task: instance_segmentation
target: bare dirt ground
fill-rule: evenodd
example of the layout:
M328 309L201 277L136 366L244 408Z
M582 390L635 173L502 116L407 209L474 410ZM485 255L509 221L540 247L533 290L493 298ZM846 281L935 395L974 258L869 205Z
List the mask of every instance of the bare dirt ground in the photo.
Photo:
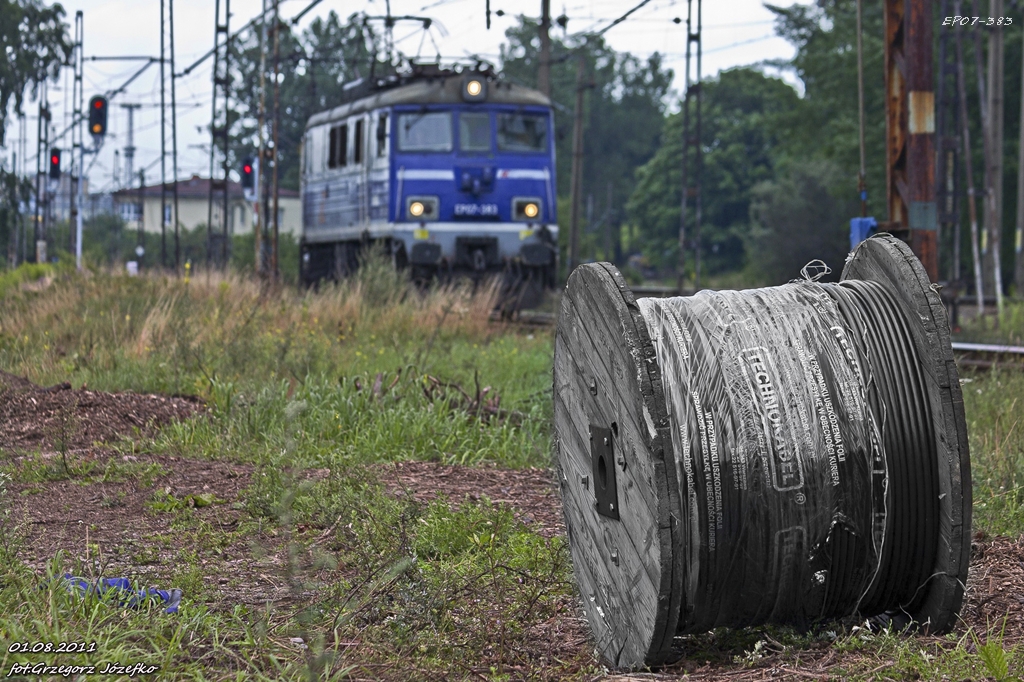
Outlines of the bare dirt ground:
M170 397L148 394L95 392L83 389L74 390L68 382L46 388L38 387L25 379L0 371L0 449L54 449L63 435L67 436L65 447L70 450L87 449L97 442L106 442L121 436L154 429L172 421L185 418L204 408L201 402L192 397Z
M55 435L69 417L78 425L70 444L80 461L94 461L95 471L110 470L111 463L131 470L134 475L13 484L15 511L24 521L24 561L41 571L57 551L104 575L166 576L186 552L197 557L202 570L200 594L185 594L185 600L201 599L213 607L288 601L288 586L281 576L282 544L275 528L259 528L228 534L232 541L213 548L204 543L200 533L179 534L173 526L173 514L153 514L154 490L180 501L204 495L215 501L191 509L198 518L217 530L232 531L248 517L237 505L254 469L247 465L118 452L106 444L121 437L149 433L172 420L186 418L205 409L201 402L193 398L76 390L65 384L45 389L8 374L0 373L0 461L28 457L55 458ZM562 516L550 471L540 469L506 470L490 467L473 468L422 462L403 462L393 465L394 476L383 476L392 491L426 503L442 494L454 505L483 497L510 506L520 521L548 538L564 533ZM972 566L960 631L973 626L979 634L1003 631L1004 645L1024 643L1024 539L977 537L973 545ZM841 653L826 645L794 651L769 645L760 659L736 663L743 651L720 650L714 661L686 658L657 673L608 677L614 680L678 679L683 673L696 680L827 679L854 664L859 671L877 667L880 676L893 663L879 657L874 667L865 651ZM591 650L583 619L568 608L559 622L546 623L532 640L555 655ZM939 638L918 637L922 645L944 646Z
M419 502L429 502L444 494L451 503L457 504L467 498L473 501L486 497L494 504L505 504L512 508L517 519L545 538L564 534L563 515L553 482L552 474L549 470L533 468L520 470L510 470L493 467L473 467L442 465L437 463L408 461L395 464L396 478L392 488L407 491Z

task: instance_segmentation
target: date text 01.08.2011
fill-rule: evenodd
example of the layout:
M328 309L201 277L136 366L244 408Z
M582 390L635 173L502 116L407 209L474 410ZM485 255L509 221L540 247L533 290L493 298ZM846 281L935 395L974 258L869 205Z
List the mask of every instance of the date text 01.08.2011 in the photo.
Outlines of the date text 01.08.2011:
M12 654L19 653L92 653L97 651L97 642L70 641L66 642L20 642L14 641L8 647L7 652Z

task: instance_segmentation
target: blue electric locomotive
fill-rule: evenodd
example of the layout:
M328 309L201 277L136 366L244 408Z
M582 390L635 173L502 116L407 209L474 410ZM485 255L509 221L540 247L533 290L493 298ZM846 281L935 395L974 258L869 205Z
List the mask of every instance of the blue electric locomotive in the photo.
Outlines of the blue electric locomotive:
M558 250L553 122L549 100L538 91L505 82L488 69L443 70L434 65L415 65L410 73L370 82L359 81L346 87L346 102L311 117L306 127L303 150L301 186L303 213L300 274L304 283L341 278L357 266L359 251L370 243L382 243L398 267L410 266L418 279L461 272L504 272L509 280L554 286L557 274Z

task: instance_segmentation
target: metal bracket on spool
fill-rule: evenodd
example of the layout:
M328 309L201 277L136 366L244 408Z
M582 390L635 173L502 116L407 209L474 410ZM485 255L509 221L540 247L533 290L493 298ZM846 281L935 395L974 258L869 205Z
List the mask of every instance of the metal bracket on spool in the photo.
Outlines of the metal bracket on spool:
M592 469L597 510L599 514L615 520L620 519L619 514L617 497L616 468L613 453L612 430L591 425L589 430L591 443Z

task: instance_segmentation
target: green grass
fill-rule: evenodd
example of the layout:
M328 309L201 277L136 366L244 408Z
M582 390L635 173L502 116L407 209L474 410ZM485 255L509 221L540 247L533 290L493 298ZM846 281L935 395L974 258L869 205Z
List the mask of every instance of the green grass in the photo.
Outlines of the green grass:
M974 500L974 528L990 535L1004 534L1016 537L1024 533L1024 408L1024 372L1014 367L996 368L986 371L961 371L961 381L971 447ZM1017 345L1024 345L1024 301L1006 300L1002 318L976 318L964 324L957 340Z
M965 374L961 379L970 440L974 497L974 528L990 535L1004 534L1015 537L1024 534L1024 415L1024 373L1014 368L981 373Z
M50 574L97 575L99 557L125 559L154 579L186 590L186 602L178 617L71 599L59 589L37 590L44 577L17 563L0 578L0 640L55 640L72 636L101 642L103 654L66 656L61 664L124 660L161 666L161 676L179 679L336 679L357 668L361 677L400 679L437 676L504 678L516 669L553 680L585 673L595 664L586 652L551 661L544 647L529 646L539 624L568 610L574 597L565 541L543 538L515 521L509 508L483 501L439 501L426 506L385 492L379 464L408 459L515 467L549 465L551 332L515 333L488 323L495 290L451 289L417 293L383 264L371 261L356 281L315 292L264 289L241 277L199 272L186 281L102 273L59 275L42 293L12 288L0 299L0 368L45 385L64 380L93 389L195 394L205 399L210 411L202 417L169 425L151 440L125 439L109 460L47 458L33 453L0 465L30 496L52 481L87 485L127 481L150 491L145 513L169 520L171 532L125 547L91 547L92 558L58 556L51 561ZM225 500L164 490L155 483L167 471L153 462L127 462L116 454L226 460L254 467L250 484L235 505L245 516L233 531L207 522L204 509L224 507ZM221 600L210 572L240 581L217 562L256 537L251 552L288 586L288 604L233 608ZM0 652L0 663L27 662L33 656ZM116 510L124 499L110 493L101 503ZM330 471L326 477L309 479L313 471Z
M198 272L185 280L54 271L49 286L39 291L20 286L31 275L0 274L0 368L47 386L64 380L93 389L199 395L209 406L205 415L169 425L152 437L120 440L108 458L48 458L39 453L0 453L0 669L36 660L101 667L107 660L160 666L159 679L217 680L240 679L591 679L602 672L579 627L567 542L543 537L516 521L510 509L485 498L421 501L389 491L390 462L412 460L518 468L550 465L552 331L515 331L488 323L493 290L413 291L382 262L371 261L355 281L314 292L266 288L240 276ZM866 680L881 673L893 679L1011 679L1024 665L1024 647L992 633L968 632L945 638L910 638L837 624L805 634L780 627L716 632L685 640L688 671L708 660L730 669L839 656L829 675ZM1024 534L1024 495L1023 375L1007 371L966 375L964 389L974 469L975 528L991 534ZM11 485L19 485L25 500L54 485L94 485L103 508L120 511L126 497L113 484L133 486L145 494L144 514L157 531L109 548L97 543L51 557L45 572L24 563L23 521L12 510ZM136 568L139 580L186 590L181 613L168 616L155 607L137 611L67 594L57 578L65 573L97 577L113 559ZM162 488L171 458L236 463L252 474L237 500ZM244 593L252 577L232 567L241 554L274 579L282 591L241 604L222 595ZM97 652L48 657L8 651L10 642L97 641ZM220 523L231 511L238 523Z
M34 284L48 277L52 277L58 271L54 265L26 263L14 269L0 270L0 298L15 291L24 284Z

